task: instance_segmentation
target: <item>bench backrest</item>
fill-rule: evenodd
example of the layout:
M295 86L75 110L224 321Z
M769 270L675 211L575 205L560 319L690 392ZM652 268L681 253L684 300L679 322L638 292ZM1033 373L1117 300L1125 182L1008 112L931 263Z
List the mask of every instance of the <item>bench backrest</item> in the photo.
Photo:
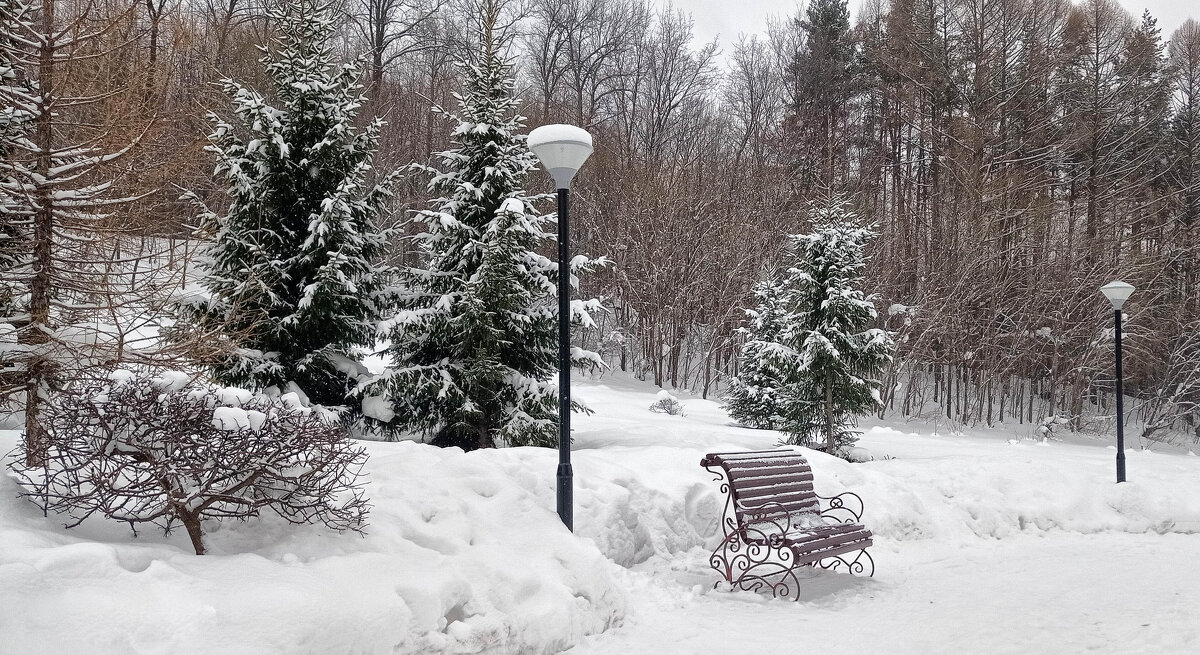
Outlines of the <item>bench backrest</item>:
M789 514L820 513L819 500L814 490L812 470L802 454L788 450L725 453L709 453L701 462L701 466L711 469L718 466L723 470L728 484L731 502L740 529L747 527L747 519L754 522L777 519Z

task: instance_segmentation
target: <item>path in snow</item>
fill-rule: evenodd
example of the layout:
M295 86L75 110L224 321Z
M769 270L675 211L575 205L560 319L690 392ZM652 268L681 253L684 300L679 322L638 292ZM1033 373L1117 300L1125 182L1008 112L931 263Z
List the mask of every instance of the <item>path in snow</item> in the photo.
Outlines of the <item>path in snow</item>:
M818 487L849 488L864 495L866 524L876 530L876 577L867 580L829 572L816 573L803 585L801 603L769 600L752 593L710 592L716 573L707 566L707 549L656 555L624 572L631 599L622 627L586 639L568 654L629 653L695 654L741 652L896 653L1200 653L1200 623L1194 617L1200 601L1200 508L1197 498L1198 458L1130 450L1130 484L1112 484L1114 451L1104 438L1082 443L1039 443L1023 439L1022 425L934 437L926 426L893 420L865 422L862 445L882 460L853 466L812 452ZM638 470L637 480L681 498L689 469L706 450L771 448L778 435L733 427L716 402L684 399L685 418L636 411L654 399L637 381L610 377L579 390L598 413L580 420L576 440L584 463L591 452L615 454L627 449L624 465Z
M694 551L675 563L676 572L663 565L630 572L631 602L624 626L590 638L567 652L573 655L646 653L691 654L745 652L886 653L1200 653L1200 624L1194 616L1200 601L1200 539L1195 535L1115 534L1026 536L1000 540L982 540L949 553L938 543L908 542L901 552L887 544L875 546L876 577L858 580L842 574L819 572L803 588L801 602L768 600L751 593L708 592L709 577L700 588L697 572L706 569L702 552Z

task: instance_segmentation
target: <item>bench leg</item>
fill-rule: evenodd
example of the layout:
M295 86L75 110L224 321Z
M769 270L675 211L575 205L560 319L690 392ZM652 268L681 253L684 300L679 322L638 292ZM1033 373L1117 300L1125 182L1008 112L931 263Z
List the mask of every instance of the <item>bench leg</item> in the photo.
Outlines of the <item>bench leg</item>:
M853 575L864 575L868 577L873 577L875 566L872 558L867 551L865 548L857 552L856 556L850 561L846 556L834 556L813 562L809 565L827 570L844 571Z
M730 532L710 557L710 565L725 578L715 583L714 588L720 588L724 583L731 590L762 592L769 589L774 597L790 597L798 601L799 581L795 572L797 568L794 555L789 548L759 543L745 543L738 532Z

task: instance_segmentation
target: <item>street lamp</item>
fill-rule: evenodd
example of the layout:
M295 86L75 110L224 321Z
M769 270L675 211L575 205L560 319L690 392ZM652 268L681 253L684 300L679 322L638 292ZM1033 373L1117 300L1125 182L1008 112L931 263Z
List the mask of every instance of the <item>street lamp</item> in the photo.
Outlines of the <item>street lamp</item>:
M570 311L569 307L570 287L569 226L568 208L570 183L576 173L593 151L591 135L581 128L563 124L551 124L534 129L528 136L528 145L554 179L557 187L558 220L559 382L560 405L559 412L559 463L557 471L557 510L560 518L569 530L573 530L572 469L570 459Z
M1109 283L1100 289L1110 302L1114 310L1115 332L1116 395L1117 421L1117 450L1116 461L1117 483L1126 481L1125 456L1123 446L1123 390L1122 367L1122 307L1136 288L1120 280Z

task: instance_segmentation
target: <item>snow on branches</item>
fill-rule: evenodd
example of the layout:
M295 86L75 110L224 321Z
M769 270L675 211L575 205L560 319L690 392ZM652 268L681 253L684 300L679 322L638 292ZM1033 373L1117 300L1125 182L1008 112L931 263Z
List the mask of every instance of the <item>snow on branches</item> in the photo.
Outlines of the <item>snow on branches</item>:
M308 1L271 11L270 17L281 29L277 48L262 60L274 88L275 101L227 79L224 86L233 103L233 122L209 115L215 126L208 149L218 156L216 175L225 179L232 202L223 214L201 206L201 220L213 238L204 267L202 302L182 303L183 324L174 336L181 339L201 328L219 328L238 344L232 353L209 363L221 382L259 389L294 383L318 405L342 405L352 381L337 365L356 347L372 347L385 300L380 296L390 269L377 265L387 237L374 227L377 219L387 208L395 173L373 186L367 183L382 121L376 118L361 130L354 127L363 99L356 65L334 65L333 36L336 30L335 10L328 3Z
M816 207L812 232L790 237L790 252L795 262L778 281L766 281L757 286L758 309L750 313L749 338L742 352L741 375L732 383L726 404L734 418L754 426L780 429L788 433L789 444L812 445L821 436L828 453L842 453L855 441L854 418L879 406L880 372L892 359L893 341L888 331L869 327L878 317L872 298L857 288L866 262L863 246L874 234L858 224L839 198Z
M420 263L402 272L395 313L380 325L380 338L388 341L395 367L364 384L360 392L374 399L372 415L395 417L382 428L420 433L436 443L473 449L501 445L553 445L557 443L557 394L553 377L557 369L557 264L538 252L552 235L546 232L555 217L538 213L534 205L547 196L530 196L522 187L527 174L538 165L519 133L524 121L517 113L509 65L502 61L490 39L479 63L464 66L466 79L457 114L445 113L458 123L451 131L455 148L438 155L444 169L414 164L413 168L430 176L429 190L436 195L431 208L415 215ZM593 324L589 313L600 309L599 301L584 300L571 302L572 322L585 328ZM570 264L573 274L591 270L605 262L577 255ZM597 354L574 348L572 358L581 365L599 362ZM378 397L387 396L390 405L379 408Z
M69 515L71 528L94 515L128 523L133 530L147 522L169 533L180 524L185 528L197 555L204 555L203 524L228 518L249 519L268 509L292 524L319 523L336 530L361 531L369 505L362 492L361 471L368 454L351 440L332 414L303 406L293 393L271 398L244 390L190 383L186 374L171 372L155 375L118 369L107 379L85 380L55 395L43 413L48 442L44 466L26 466L19 457L9 464L26 497L46 511Z

